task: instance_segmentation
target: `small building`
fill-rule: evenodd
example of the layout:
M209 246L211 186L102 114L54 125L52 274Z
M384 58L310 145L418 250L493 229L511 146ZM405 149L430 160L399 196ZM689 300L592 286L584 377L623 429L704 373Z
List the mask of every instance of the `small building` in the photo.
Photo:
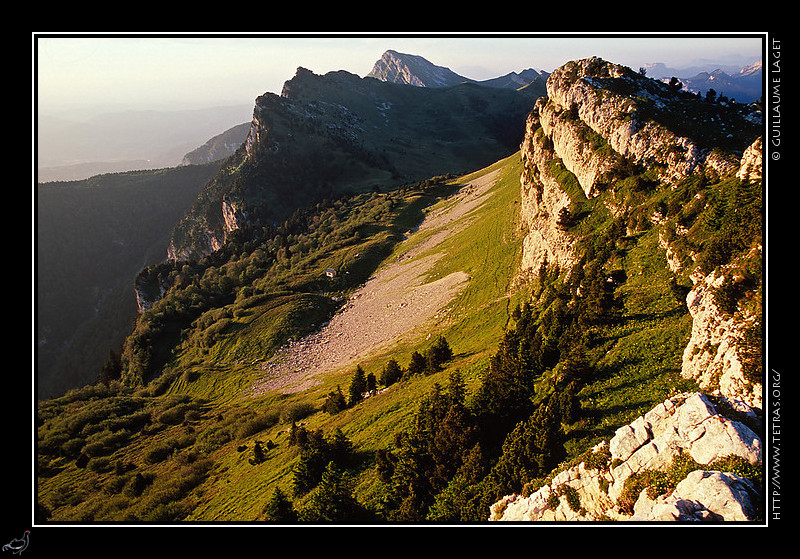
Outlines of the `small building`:
M325 275L330 278L334 278L337 276L337 272L335 269L331 268L327 268L325 272Z

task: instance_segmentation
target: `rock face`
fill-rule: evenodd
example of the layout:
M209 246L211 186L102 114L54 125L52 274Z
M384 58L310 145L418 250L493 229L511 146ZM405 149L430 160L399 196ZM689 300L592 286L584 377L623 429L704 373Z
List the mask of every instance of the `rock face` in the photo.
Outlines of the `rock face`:
M712 465L724 458L738 457L755 466L762 463L761 423L752 409L742 402L722 398L715 401L700 393L687 393L668 399L631 423L618 429L610 441L594 448L595 455L606 455L607 461L583 461L558 473L545 485L529 496L509 495L491 506L490 521L597 521L601 520L646 521L668 520L673 521L751 521L757 518L761 493L752 482L734 473L700 468L691 472L670 491L650 498L647 489L641 489L631 510L620 503L627 488L626 482L646 472L666 472L678 457L690 458L701 465Z
M732 137L731 128L746 129L759 119L755 108L742 106L736 111L728 111L677 92L662 82L645 78L627 68L595 58L569 62L552 73L547 82L547 96L539 98L527 119L525 136L520 148L524 166L521 178L521 218L526 229L520 275L535 275L545 261L567 271L575 264L574 246L578 238L561 224L562 213L569 214L575 206L604 192L616 179L624 177L634 165L651 171L665 189L677 181L695 173L721 177L735 176L744 182L761 180L762 140L759 136L749 147L743 144L741 160L716 147ZM754 407L761 408L761 385L747 380L740 354L741 339L757 319L743 311L731 316L723 312L715 302L714 292L734 273L736 265L707 275L696 271L689 276L694 284L686 302L693 319L692 334L683 357L682 376L696 379L703 389L742 400ZM683 119L692 121L703 116L708 122L693 122L695 128L711 129L714 133L696 140L672 130L695 133L692 126L680 124ZM684 272L670 245L662 238L669 266L675 274ZM626 208L608 207L617 216Z
M759 137L754 143L745 150L741 161L739 170L736 177L743 181L757 181L762 179L763 138Z
M714 290L720 288L726 278L726 269L712 271L708 276L696 272L692 277L694 286L687 296L687 306L693 319L691 336L682 356L682 376L695 379L702 389L743 400L751 406L758 408L762 407L762 387L760 383L755 384L747 380L740 352L741 341L747 329L756 326L754 315L745 312L732 315L723 311L715 301Z
M525 138L521 147L521 155L524 165L521 177L521 216L523 225L528 230L523 242L522 270L536 272L544 262L562 267L571 267L574 263L574 256L571 245L572 237L558 226L557 220L560 212L571 205L570 197L550 172L549 162L554 160L556 156L551 144L541 130L540 122L535 112L527 118Z
M666 84L653 80L647 79L628 68L595 58L591 58L567 63L552 73L547 82L548 101L559 107L573 111L583 124L602 137L616 153L648 167L660 169L661 180L672 182L705 167L724 175L736 169L739 162L730 157L723 157L713 149L704 147L700 142L672 131L680 125L673 125L668 118L668 113L681 110L679 100Z

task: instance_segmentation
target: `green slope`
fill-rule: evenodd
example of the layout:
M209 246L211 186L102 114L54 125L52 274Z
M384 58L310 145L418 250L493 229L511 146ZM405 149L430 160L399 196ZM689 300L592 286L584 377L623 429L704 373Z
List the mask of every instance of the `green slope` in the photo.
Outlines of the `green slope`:
M519 228L519 156L512 156L469 176L434 180L395 192L360 195L329 208L318 208L299 221L316 225L287 230L270 260L274 235L246 235L194 270L173 270L166 274L177 287L138 324L129 364L143 358L144 341L161 327L160 343L143 362L161 373L151 381L128 374L124 381L89 387L40 404L38 411L38 492L40 505L57 521L261 521L277 488L290 498L296 510L313 510L337 501L319 488L341 487L370 512L404 519L415 514L448 521L486 519L489 504L500 495L538 486L557 464L521 473L511 467L524 458L503 432L485 452L489 463L477 479L456 476L436 487L416 510L404 510L392 502L394 488L379 476L376 453L391 450L407 468L409 442L431 434L426 412L459 370L471 410L480 417L494 396L483 390L517 338L528 344L524 358L538 354L530 398L534 411L565 395L578 404L575 416L559 415L563 451L549 459L568 463L673 392L695 388L680 377L680 360L692 324L679 288L688 278L670 273L659 237L679 223L689 232L673 245L679 254L695 253L698 265L709 267L732 261L761 240L753 222L760 206L759 187L728 179L713 183L691 178L670 189L642 189L638 181L623 179L594 199L582 201L581 219L571 227L584 257L573 275L554 269L528 285L515 285L522 234ZM377 394L335 413L325 407L339 386L346 396L355 376L354 365L330 369L307 391L267 391L254 396L251 389L263 373L259 365L287 340L313 332L339 308L334 298L347 298L373 274L390 269L401 257L422 262L433 254L438 258L425 270L424 281L433 282L460 272L470 278L435 318L413 334L358 357L358 365L378 379L391 358L405 368L414 352L425 353L439 334L446 338L454 354L437 373L408 375ZM293 495L297 469L309 453L293 443L292 425L332 441L338 431L352 445L349 484L329 471L326 485ZM615 218L604 206L610 196L625 203L628 213ZM644 218L661 209L665 221L657 224ZM323 277L328 266L340 270L335 281ZM584 365L574 386L576 354ZM754 280L760 281L754 262L749 262Z
M293 289L236 300L206 309L173 347L161 377L138 389L90 389L42 405L40 441L58 441L60 448L42 458L53 475L40 478L40 498L56 519L72 519L86 515L117 520L133 515L154 518L170 512L158 504L145 511L147 498L134 499L130 491L108 504L110 486L125 486L134 474L113 466L118 463L137 464L136 472L159 480L174 476L198 460L203 460L205 481L196 488L186 488L171 510L182 518L202 494L201 504L184 518L192 520L256 520L261 517L266 496L277 486L290 493L292 464L297 461L297 449L286 444L286 431L293 417L327 433L340 428L364 457L391 444L393 434L408 426L418 401L438 382L443 383L446 372L415 378L334 416L319 410L327 392L337 385L348 386L352 370L339 371L309 392L289 395L271 393L248 399L246 390L260 375L254 363L267 356L287 339L313 329L337 308L326 290L325 297L313 288L325 267L350 268L350 285L338 285L340 295L362 282L383 258L388 261L421 240L413 234L400 244L400 234L415 227L425 212L438 211L454 202L446 197L469 181L496 170L498 179L479 207L456 223L446 225L459 229L439 248L448 254L431 271L431 280L456 270L468 271L471 279L451 305L449 318L429 331L432 336L442 333L451 338L455 357L449 367L462 367L475 383L508 320L508 297L519 246L517 237L518 157L511 157L475 175L448 181L435 181L430 188L397 194L363 196L372 200L404 197L383 221L375 219L377 206L356 203L348 218L370 220L371 235L318 254L294 265L292 274L273 284ZM117 400L131 398L140 401L136 414L179 398L191 412L172 423L157 420L164 414L151 412L142 430L125 430L117 443L97 452L91 467L74 464L90 438L119 433L109 427L85 435L81 428L62 429L63 412L110 406ZM430 343L423 335L395 346L390 354L378 354L363 363L364 369L377 375L390 357L405 364L412 351L423 352ZM275 442L267 461L254 467L247 460L250 452L236 450L246 445L250 450L255 440ZM150 464L147 457L153 448L183 438L182 445L174 444L164 460ZM359 492L368 499L375 479L365 459ZM54 497L77 483L82 487L80 503L64 502ZM238 437L249 420L257 431L249 436ZM500 274L485 266L487 257L496 263ZM224 321L212 336L207 330ZM94 462L108 462L108 471ZM70 452L65 453L60 446L69 443Z

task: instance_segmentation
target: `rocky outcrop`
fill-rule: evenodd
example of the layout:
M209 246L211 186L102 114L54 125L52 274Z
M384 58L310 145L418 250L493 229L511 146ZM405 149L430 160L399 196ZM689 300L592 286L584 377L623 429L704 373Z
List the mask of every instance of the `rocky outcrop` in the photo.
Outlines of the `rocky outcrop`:
M692 275L694 286L687 296L687 306L692 317L692 330L689 341L683 353L681 374L686 378L694 378L703 390L741 399L753 407L762 408L762 384L748 381L740 349L746 330L758 326L753 314L744 310L731 313L721 309L714 296L727 279L733 277L730 266L704 275L699 271Z
M552 73L547 81L548 100L558 106L575 112L580 121L602 137L616 153L637 163L660 170L661 181L672 182L706 167L722 175L732 172L739 166L735 158L722 155L719 151L703 147L699 142L672 131L664 122L669 114L681 110L676 94L664 83L646 78L626 67L610 63L596 57L567 63Z
M665 187L692 174L701 173L718 177L735 175L742 181L761 181L762 140L759 136L749 147L741 145L741 158L712 146L729 141L732 127L747 128L759 119L755 107L720 107L674 90L664 83L648 79L630 69L595 58L569 62L552 73L547 82L547 96L538 99L527 120L525 137L520 147L523 166L521 178L521 217L525 232L521 269L522 275L535 275L544 261L567 270L575 264L575 236L561 221L562 212L568 215L586 200L600 195L618 179L628 176L636 165L655 174ZM761 408L761 385L748 380L741 357L741 340L757 321L750 311L724 312L714 301L722 283L736 277L736 264L709 274L691 273L694 285L686 301L693 320L692 334L683 356L682 376L697 380L703 390L742 400L754 407ZM660 239L669 267L675 274L690 273L669 244L662 229ZM699 133L701 141L675 132L671 128L693 133L701 125L704 130L714 130L712 142L708 132ZM616 216L626 212L610 197L605 204ZM674 234L687 235L687 228L677 224ZM708 122L694 122L703 115ZM692 125L681 124L683 119L691 121ZM653 219L658 226L665 220ZM694 252L683 257L695 258Z
M521 147L521 156L524 164L521 179L521 219L527 233L523 241L523 251L521 269L536 272L544 262L556 265L561 268L572 267L575 259L572 248L573 237L558 226L558 218L561 211L569 208L571 201L570 197L550 172L549 162L554 160L556 156L551 144L541 128L537 113L533 112L527 119L525 138Z
M687 307L692 317L692 331L682 357L681 375L685 378L692 378L705 391L741 400L755 408L762 408L762 384L749 379L746 370L747 365L742 356L747 331L761 326L752 308L737 303L734 309L721 308L716 295L727 281L734 285L745 282L739 260L705 274L698 268L689 275L693 285L686 298ZM741 180L762 180L762 138L758 137L745 151L736 175ZM661 235L660 244L665 250L669 268L676 273L681 273L685 268L667 241ZM761 258L761 247L757 246L738 260ZM746 293L742 300L752 299L756 295L743 289ZM680 236L687 234L684 228L675 232Z
M724 398L713 399L700 393L687 393L668 399L631 423L618 429L612 439L595 446L590 457L557 473L543 486L529 496L509 495L492 505L489 519L495 521L593 521L608 520L631 521L728 521L755 520L760 510L761 492L754 482L738 474L717 469L734 457L758 467L762 462L761 422L754 410L742 402ZM667 472L677 459L696 462L700 467L691 471L670 490L657 494L633 483L654 472Z
M753 520L758 516L760 494L752 482L735 474L713 471L695 470L682 480L671 494L650 499L645 490L634 505L634 513L630 521L733 521L740 522Z
M762 180L763 172L762 173L763 147L763 138L759 136L745 151L741 160L739 169L736 177L743 181L757 181Z
M247 224L247 212L240 203L224 198L222 204L222 211L225 228L226 233L237 229Z
M574 113L554 103L541 98L537 103L535 110L544 133L552 142L554 151L566 167L576 178L586 197L594 197L598 192L599 186L611 176L620 162L619 156L612 150L608 149L604 139L586 126Z
M725 175L735 171L739 163L734 157L716 149L704 148L701 143L671 131L665 124L687 102L665 84L644 77L625 67L594 58L570 62L554 71L547 80L547 96L538 99L528 118L525 138L521 146L521 156L525 166L522 178L522 220L528 231L523 254L522 269L536 271L544 260L568 267L574 260L571 237L557 223L561 212L572 204L598 195L614 180L624 177L636 164L654 170L661 181L667 184L699 171Z

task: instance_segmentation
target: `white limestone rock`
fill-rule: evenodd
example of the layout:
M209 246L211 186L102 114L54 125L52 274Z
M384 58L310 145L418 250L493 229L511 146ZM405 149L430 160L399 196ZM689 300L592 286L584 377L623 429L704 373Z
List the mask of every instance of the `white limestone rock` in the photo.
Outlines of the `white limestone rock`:
M758 490L746 480L732 473L697 470L680 482L672 493L653 500L648 499L645 491L639 496L632 517L621 511L617 503L624 490L625 481L633 475L647 470L667 471L676 457L686 454L703 466L729 456L743 457L752 464L762 464L762 442L756 431L760 429L760 423L754 410L742 402L720 399L718 405L709 397L700 393L687 393L665 400L629 424L618 429L607 445L610 459L607 465L598 469L589 469L584 462L556 473L548 483L528 497L514 495L506 496L491 507L489 520L518 521L668 520L753 520L757 514ZM579 511L572 510L563 496L566 486L577 493L580 501ZM561 496L556 507L551 508L553 493ZM730 418L722 413L723 408L743 421ZM604 443L593 449L598 453L606 448Z

